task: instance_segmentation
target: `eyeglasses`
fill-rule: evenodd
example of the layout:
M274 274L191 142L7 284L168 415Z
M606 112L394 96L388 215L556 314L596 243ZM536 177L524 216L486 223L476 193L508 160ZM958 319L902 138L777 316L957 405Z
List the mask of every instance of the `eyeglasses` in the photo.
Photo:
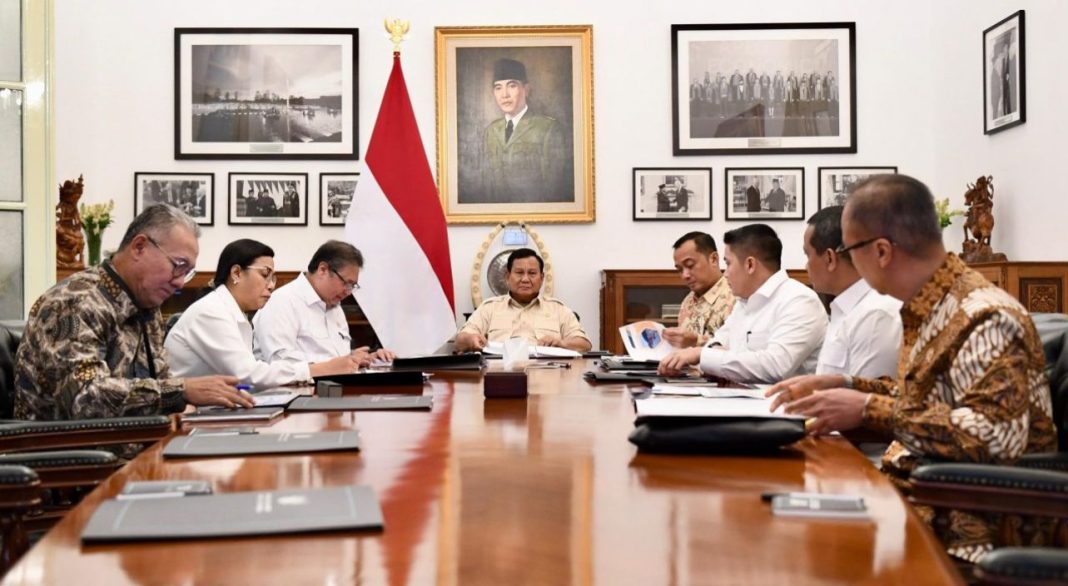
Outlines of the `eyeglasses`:
M855 249L868 245L880 239L885 239L889 240L889 238L885 236L878 236L855 243L846 247L844 243L835 248L835 253L840 255ZM889 242L893 245L892 241Z
M179 259L177 260L161 247L159 243L153 238L146 234L146 239L162 252L172 265L172 278L182 278L184 284L192 280L196 272L195 268L187 259Z
M344 285L346 290L352 291L359 290L361 287L358 282L354 281L349 281L344 277L335 269L331 266L330 270L338 279L342 281Z
M268 284L276 284L277 280L277 275L272 267L252 265L250 265L245 269L256 269L264 278Z

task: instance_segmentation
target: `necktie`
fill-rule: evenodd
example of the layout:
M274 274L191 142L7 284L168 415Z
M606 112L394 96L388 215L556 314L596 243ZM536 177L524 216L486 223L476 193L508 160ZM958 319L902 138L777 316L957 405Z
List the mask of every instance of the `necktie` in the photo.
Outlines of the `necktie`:
M508 120L506 125L505 134L506 142L508 142L513 133L514 127L512 120Z

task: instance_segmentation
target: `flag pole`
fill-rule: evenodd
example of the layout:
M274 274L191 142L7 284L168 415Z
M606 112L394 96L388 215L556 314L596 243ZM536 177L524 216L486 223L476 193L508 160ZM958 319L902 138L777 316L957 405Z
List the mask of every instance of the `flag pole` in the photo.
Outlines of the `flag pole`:
M405 39L410 27L410 21L398 19L391 19L387 18L384 22L386 31L389 35L390 40L393 44L393 50L395 55L400 53L400 45Z

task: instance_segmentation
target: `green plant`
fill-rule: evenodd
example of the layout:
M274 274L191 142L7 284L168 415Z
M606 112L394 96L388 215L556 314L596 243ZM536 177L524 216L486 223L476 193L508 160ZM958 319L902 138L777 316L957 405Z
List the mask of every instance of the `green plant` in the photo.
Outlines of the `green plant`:
M950 209L949 198L944 198L940 200L935 199L935 205L939 220L940 228L944 229L952 223L952 218L956 216L963 216L965 211L958 209Z

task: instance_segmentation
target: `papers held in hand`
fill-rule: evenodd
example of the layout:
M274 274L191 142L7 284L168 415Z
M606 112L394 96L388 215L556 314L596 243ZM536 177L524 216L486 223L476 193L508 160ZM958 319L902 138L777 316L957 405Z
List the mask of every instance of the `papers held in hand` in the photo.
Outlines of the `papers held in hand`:
M105 500L92 515L81 536L82 543L124 542L192 539L375 529L383 529L382 511L374 491L369 486L345 486L332 488L242 492L191 497L129 500Z
M664 358L677 349L668 343L663 337L664 325L656 322L647 320L637 322L620 327L619 331L628 354L633 360L658 361Z

